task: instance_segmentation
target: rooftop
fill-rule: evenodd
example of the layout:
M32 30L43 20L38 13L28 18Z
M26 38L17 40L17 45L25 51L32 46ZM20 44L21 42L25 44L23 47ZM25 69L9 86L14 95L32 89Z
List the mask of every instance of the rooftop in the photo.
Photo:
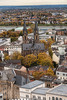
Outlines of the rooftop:
M67 84L62 84L58 86L54 88L53 88L46 93L48 93L57 95L66 96L67 98Z
M44 83L41 81L36 80L36 81L31 82L21 87L22 88L31 89Z
M67 66L62 66L58 67L57 71L62 72L67 72Z
M46 92L50 89L48 88L40 87L42 88L38 88L33 91L32 92L32 93L37 94L46 95Z

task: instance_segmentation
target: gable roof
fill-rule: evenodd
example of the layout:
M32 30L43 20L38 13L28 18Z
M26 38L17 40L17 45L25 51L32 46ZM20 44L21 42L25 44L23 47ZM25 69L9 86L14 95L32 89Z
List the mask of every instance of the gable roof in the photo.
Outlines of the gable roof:
M49 89L50 88L40 87L42 88L38 88L31 92L34 94L46 95L46 93Z
M21 87L21 88L30 89L31 89L40 85L44 83L41 81L36 80L36 81L31 82Z
M53 95L57 95L66 96L67 98L67 84L62 84L58 86L54 88L53 88L46 93L49 93Z
M27 44L23 44L22 46L23 50L44 50L45 48L43 43L35 43L34 45L31 43Z

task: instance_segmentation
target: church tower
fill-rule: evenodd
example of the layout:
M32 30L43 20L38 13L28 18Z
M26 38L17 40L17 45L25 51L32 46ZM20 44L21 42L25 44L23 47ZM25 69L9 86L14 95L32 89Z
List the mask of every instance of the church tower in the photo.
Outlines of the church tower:
M35 25L34 32L34 39L35 43L39 43L39 37L38 28L37 21L35 21Z
M26 27L26 22L24 20L24 24L23 33L23 43L28 43L28 35Z

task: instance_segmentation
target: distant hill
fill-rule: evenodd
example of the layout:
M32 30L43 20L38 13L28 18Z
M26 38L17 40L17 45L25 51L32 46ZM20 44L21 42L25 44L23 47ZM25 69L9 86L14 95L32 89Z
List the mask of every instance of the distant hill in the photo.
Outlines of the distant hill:
M46 8L44 9L53 8L58 8L56 9L61 8L67 8L67 5L34 5L30 6L0 6L0 9L39 9Z

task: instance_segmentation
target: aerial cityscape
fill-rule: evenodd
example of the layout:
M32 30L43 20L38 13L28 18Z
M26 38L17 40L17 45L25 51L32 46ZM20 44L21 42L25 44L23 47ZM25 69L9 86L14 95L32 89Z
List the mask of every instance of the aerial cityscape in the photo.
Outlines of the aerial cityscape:
M50 1L44 0L35 0L37 1L32 0L26 1L28 0L21 1L23 0L1 0L0 3L0 100L67 100L67 1L65 0L48 0Z

